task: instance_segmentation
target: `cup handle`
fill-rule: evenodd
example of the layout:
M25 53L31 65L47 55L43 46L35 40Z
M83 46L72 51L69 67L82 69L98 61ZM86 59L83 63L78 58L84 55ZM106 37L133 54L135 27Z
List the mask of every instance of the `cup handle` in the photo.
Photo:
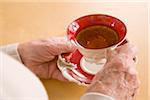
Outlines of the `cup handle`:
M122 43L117 46L119 46L123 45L129 42L126 38Z

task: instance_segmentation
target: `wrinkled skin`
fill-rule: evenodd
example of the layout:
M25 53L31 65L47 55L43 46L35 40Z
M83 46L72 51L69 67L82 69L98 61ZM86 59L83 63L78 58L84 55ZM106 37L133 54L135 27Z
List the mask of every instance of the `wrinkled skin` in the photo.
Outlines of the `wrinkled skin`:
M66 81L67 80L63 77L56 64L58 55L60 55L62 53L67 53L71 52L76 48L69 44L65 38L59 37L55 37L53 38L40 40L36 40L20 44L19 43L18 50L18 51L21 57L22 61L24 64L26 66L34 73L39 77L41 78L48 79L52 78L64 81Z
M133 60L137 53L137 50L135 46L129 43L128 43L124 45L119 47L114 51L110 51L110 49L107 53L107 56L108 60L104 67L104 69L97 73L93 80L91 84L88 88L86 92L97 92L108 95L114 98L116 99L114 100L132 100L138 89L139 85L139 80L137 76L137 72L135 68L135 61Z
M137 77L137 72L135 68L135 63L133 59L136 56L137 50L134 46L128 43L124 45L119 47L114 51L113 52L109 50L107 53L107 62L104 67L104 69L97 73L93 80L91 84L88 88L86 92L96 92L108 95L112 97L116 100L132 100L137 91L137 90L139 86L139 81ZM76 49L75 48L74 46L68 44L66 40L63 38L49 38L51 39L37 40L36 40L20 44L19 43L18 50L18 51L21 57L23 63L34 73L41 78L49 79L50 78L66 81L57 67L56 63L57 59L57 56L62 53L67 53L71 52Z

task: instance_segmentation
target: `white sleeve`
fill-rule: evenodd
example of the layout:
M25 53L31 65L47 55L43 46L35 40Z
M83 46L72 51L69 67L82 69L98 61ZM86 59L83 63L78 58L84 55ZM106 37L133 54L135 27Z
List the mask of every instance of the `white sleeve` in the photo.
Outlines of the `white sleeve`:
M18 43L14 43L16 44L11 44L3 46L0 46L0 51L1 51L6 54L12 57L22 63L20 56L17 49L18 45Z
M88 92L90 93L86 93L82 96L81 96L80 100L115 100L115 99L111 97L100 93L94 92Z

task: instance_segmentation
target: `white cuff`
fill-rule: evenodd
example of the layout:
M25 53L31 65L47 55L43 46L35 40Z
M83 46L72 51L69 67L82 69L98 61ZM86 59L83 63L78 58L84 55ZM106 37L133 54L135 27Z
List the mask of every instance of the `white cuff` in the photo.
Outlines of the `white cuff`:
M0 51L1 51L12 57L20 62L22 62L19 54L17 49L18 45L18 43L14 43L16 44L11 44L3 46L0 46Z
M92 92L88 92L90 93L86 93L79 99L82 100L115 100L115 99L107 95L101 94L102 93Z

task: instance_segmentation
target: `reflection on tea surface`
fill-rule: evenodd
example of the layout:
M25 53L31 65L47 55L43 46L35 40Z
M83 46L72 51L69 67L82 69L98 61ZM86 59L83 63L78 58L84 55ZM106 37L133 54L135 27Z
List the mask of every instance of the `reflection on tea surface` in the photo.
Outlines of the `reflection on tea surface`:
M117 32L112 29L109 27L101 25L94 25L96 26L91 26L84 29L79 32L76 37L78 43L84 47L90 49L99 49L111 46L118 42L118 36Z

